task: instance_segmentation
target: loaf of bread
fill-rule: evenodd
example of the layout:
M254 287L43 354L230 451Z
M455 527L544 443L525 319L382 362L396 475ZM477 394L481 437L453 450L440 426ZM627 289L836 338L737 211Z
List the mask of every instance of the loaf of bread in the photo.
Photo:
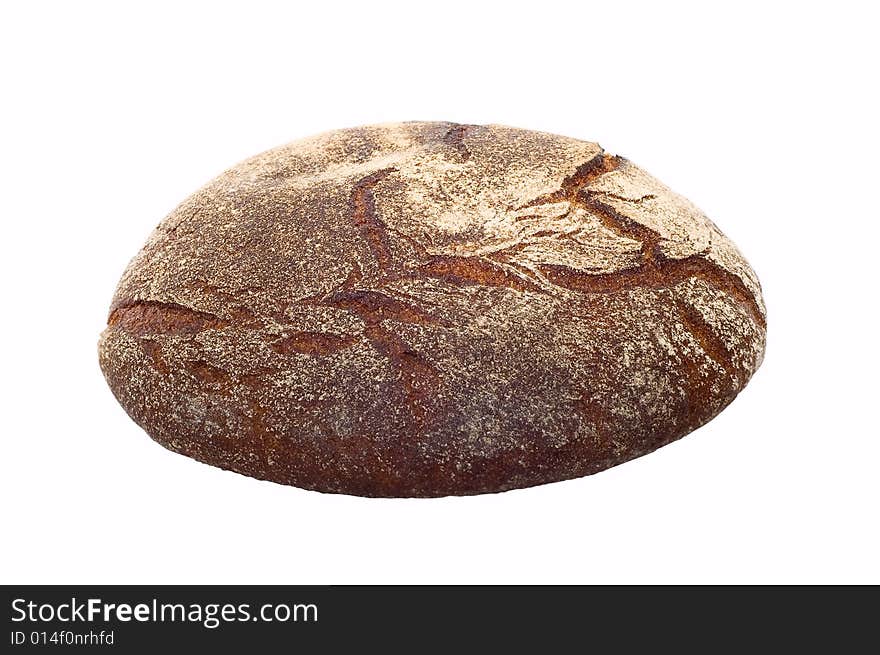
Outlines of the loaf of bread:
M187 199L161 223L121 277L99 345L100 364L115 396L134 421L163 446L206 463L251 476L313 490L371 496L423 497L494 492L588 475L653 451L706 423L732 401L762 362L765 340L765 310L757 277L732 242L692 204L622 157L608 155L595 143L506 127L414 122L339 130L279 147L235 166Z

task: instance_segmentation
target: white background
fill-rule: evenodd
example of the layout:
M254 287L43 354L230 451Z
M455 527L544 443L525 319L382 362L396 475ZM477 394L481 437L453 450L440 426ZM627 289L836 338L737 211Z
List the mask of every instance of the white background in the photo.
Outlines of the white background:
M4 3L0 15L0 179L2 183L2 457L0 461L0 583L95 583L880 582L877 302L878 219L878 45L869 3L699 3L511 2L236 3ZM734 404L703 429L651 455L589 478L496 495L432 500L375 500L320 494L261 482L203 465L160 448L130 421L111 395L97 365L96 344L116 281L153 227L182 199L223 169L252 154L312 133L346 126L411 119L507 124L592 140L635 161L704 209L741 248L761 277L769 310L769 345L764 365Z

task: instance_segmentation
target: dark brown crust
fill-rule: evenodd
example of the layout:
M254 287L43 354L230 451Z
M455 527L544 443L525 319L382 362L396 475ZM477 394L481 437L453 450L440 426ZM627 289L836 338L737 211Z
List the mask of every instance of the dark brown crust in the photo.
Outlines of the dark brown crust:
M377 171L356 183L352 191L352 219L368 244L382 275L386 274L391 265L392 259L391 249L386 226L376 215L375 202L373 187L395 170L391 167Z
M357 340L353 337L348 335L338 335L329 333L313 332L297 332L279 340L271 345L276 352L283 354L294 353L317 356L325 356L339 351L349 347Z
M452 148L458 153L460 160L465 161L471 159L471 154L464 142L464 138L467 132L472 126L459 124L452 127L445 133L442 140L447 145Z
M617 170L623 160L618 157L602 152L581 165L570 175L565 178L558 190L541 196L525 204L523 208L545 204L566 201L573 203L577 203L582 190L598 178L613 171Z
M440 390L440 373L423 356L416 352L394 332L377 323L367 325L364 330L364 334L375 349L389 359L398 371L406 400L407 408L412 417L414 434L418 434L423 430L427 412L426 401Z
M541 265L540 269L550 281L562 287L581 292L593 294L616 293L642 288L659 289L670 289L684 281L694 278L701 279L739 302L754 321L762 327L766 327L766 322L753 296L745 287L739 278L710 263L704 257L692 257L674 260L659 256L637 268L627 269L611 274L590 274L577 271L561 265Z
M681 320L692 336L697 340L704 352L726 372L733 371L737 369L733 361L733 356L724 341L714 331L699 312L691 305L676 298L674 303Z
M443 325L448 323L431 315L423 309L413 304L408 304L378 291L360 290L341 290L329 294L320 299L306 300L309 302L337 308L352 312L362 319L366 325L376 325L387 319L407 323L423 325Z
M446 281L452 284L476 285L507 288L519 291L543 291L538 285L511 273L491 261L474 257L432 256L414 270L418 273L425 276Z
M663 203L678 203L661 188L634 182L633 165L590 144L501 128L446 124L408 124L383 145L381 127L331 135L326 156L317 145L294 156L269 153L266 167L235 169L212 187L181 206L123 277L100 344L101 365L112 390L128 413L160 444L201 461L255 477L317 490L372 496L434 496L493 492L588 475L649 452L708 422L738 394L760 362L766 323L759 289L740 272L749 268L714 230L704 250L672 249L658 230L639 220L636 211L663 211ZM484 234L481 223L466 224L470 205L454 205L460 195L472 201L490 185L505 183L497 153L503 153L514 180L548 179L487 215L509 214L508 233ZM610 270L585 268L576 257L534 259L535 248L583 248L584 237L576 238L575 209L616 240L621 254ZM299 160L315 155L327 160L302 174L339 167L338 180L323 176L291 193L285 185L297 182ZM412 139L415 162L395 157L402 135ZM442 218L429 203L414 207L411 199L450 204ZM686 227L699 237L707 229L696 214ZM254 180L266 181L256 192L239 190ZM675 216L688 216L689 208L677 204Z
M597 199L594 194L586 192L578 195L579 201L600 218L607 227L642 243L642 255L644 263L640 270L646 281L644 286L654 287L660 280L665 278L665 287L669 288L690 277L694 277L702 279L739 301L746 309L752 319L762 327L766 327L766 321L754 295L739 277L725 270L702 254L680 259L670 259L660 252L661 237L658 233L621 214L613 208ZM639 273L635 271L623 271L624 276L630 280L639 277ZM650 196L644 196L636 201L642 201Z
M209 313L197 311L171 303L136 301L117 306L108 317L108 327L116 327L136 336L155 334L186 335L193 335L205 329L216 329L227 326L227 322Z
M669 259L660 252L661 237L656 231L622 214L598 198L615 194L591 192L585 188L599 177L618 169L625 159L603 153L579 167L574 174L564 180L559 190L530 202L526 206L565 201L581 206L600 219L606 227L621 235L641 243L643 264L639 267L606 275L582 274L563 266L544 265L541 269L551 281L564 287L587 293L614 293L638 287L657 288L670 288L691 277L699 277L742 303L752 319L765 328L766 321L754 295L737 276L725 270L704 256L695 256L682 259ZM654 198L653 193L628 201L638 203Z

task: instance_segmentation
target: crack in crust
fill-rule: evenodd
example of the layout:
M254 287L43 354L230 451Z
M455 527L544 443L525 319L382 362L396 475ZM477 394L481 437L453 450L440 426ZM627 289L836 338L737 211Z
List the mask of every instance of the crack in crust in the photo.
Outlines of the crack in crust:
M158 372L163 376L168 374L170 369L162 353L162 349L161 344L151 339L142 336L139 340L139 344L144 352L152 361Z
M385 326L385 321L390 319L406 323L421 325L450 326L448 322L437 318L415 306L404 303L381 292L361 290L340 290L319 298L307 299L307 303L333 307L347 311L357 316L364 323L363 336L377 352L383 355L397 371L407 406L417 428L416 434L420 433L426 425L427 415L426 400L439 392L441 380L439 371L420 354L412 349L401 337ZM345 339L353 339L346 346L354 342L354 336L346 335Z
M659 233L619 212L609 205L597 199L592 192L578 192L576 202L600 220L603 225L619 235L639 242L641 246L642 259L646 262L655 261L659 255L659 246L662 239Z
M635 281L642 280L644 286L656 288L669 288L691 277L699 278L736 300L746 311L752 320L762 328L766 328L766 321L754 295L738 275L733 274L706 257L707 252L678 259L669 258L660 251L661 235L650 228L622 214L609 205L596 198L596 192L583 191L578 194L578 202L600 220L604 226L623 236L640 242L643 264L636 269L620 271L611 275L620 275L622 279L622 289ZM601 288L605 281L601 281L596 284Z
M450 128L442 137L442 142L455 150L458 154L461 161L467 161L471 158L471 154L464 142L464 138L468 130L474 126L465 124L457 124Z
M691 277L699 278L735 299L746 311L752 320L762 328L766 328L766 320L754 295L740 278L701 254L679 259L668 258L660 251L661 235L647 226L623 214L601 200L599 196L617 198L637 203L655 198L651 193L636 199L629 199L609 193L589 190L587 186L600 177L618 169L625 159L601 153L582 165L570 176L564 179L559 190L542 196L526 204L523 208L565 201L581 207L597 218L607 228L619 235L641 243L642 265L636 268L601 274L584 273L563 265L541 264L537 266L550 282L569 289L586 293L612 293L642 287L659 289L670 288Z
M352 215L353 221L367 243L378 267L380 277L386 276L391 265L393 259L387 227L377 216L373 188L390 174L398 170L394 168L384 168L362 179L354 185L351 193Z
M593 195L600 195L607 198L610 198L634 204L640 204L646 201L655 199L658 197L654 194L647 194L637 198L632 198L606 191L594 190L590 192Z
M523 205L518 209L525 209L542 205L563 202L568 202L572 204L578 204L578 195L585 187L600 177L606 174L618 169L623 160L619 157L609 155L603 151L580 166L569 176L564 178L559 189L555 191L538 197Z
M356 338L349 335L341 335L325 332L300 331L289 335L273 343L271 348L280 354L288 354L295 353L316 356L326 356L343 350L356 343Z
M211 313L196 310L174 303L151 301L131 301L119 304L112 309L108 318L108 327L117 327L136 337L161 334L180 336L191 336L205 329L218 329L229 326L229 322Z
M725 343L715 332L699 311L692 305L678 298L673 298L674 305L683 324L700 346L707 356L717 363L725 372L739 374L740 370L734 363L732 354Z
M496 263L480 257L462 257L434 255L426 262L418 265L417 272L427 277L444 280L456 284L467 284L510 288L519 291L543 291L540 285L512 273Z
M223 388L228 386L231 382L232 378L228 372L203 360L194 360L186 363L185 367L187 371L201 383L207 385L214 385Z
M316 303L349 311L359 316L367 326L376 325L387 319L395 320L399 322L422 325L438 325L446 327L452 325L447 321L436 317L414 304L408 304L378 291L362 290L341 290L326 295Z
M738 301L758 325L764 328L765 322L752 295L737 276L717 267L707 265L707 260L700 256L696 255L683 259L670 259L662 256L634 268L621 270L614 273L594 274L581 272L564 265L546 264L537 267L556 286L584 293L605 294L623 292L640 288L659 289L668 289L691 278L699 278Z
M303 299L301 302L332 307L355 314L364 324L363 337L397 369L408 408L419 433L425 428L427 417L426 400L438 392L441 384L440 373L422 355L416 352L398 335L386 327L384 321L391 320L415 325L449 327L450 323L429 313L414 303L406 303L379 290L359 288L364 276L359 264L355 262L346 280L334 290L320 296ZM390 245L389 229L377 214L373 188L396 169L387 167L356 182L352 191L352 220L367 243L379 269L379 278L376 285L380 290L388 282L401 276L392 272L397 268ZM337 336L341 341L334 344L345 348L354 343L353 335ZM424 247L413 247L419 256L424 256ZM311 342L321 335L312 332ZM410 242L417 243L406 235L400 235Z
M436 368L420 354L412 349L403 339L380 323L368 324L364 329L364 335L375 349L387 358L397 369L400 376L400 380L410 413L415 422L416 434L421 433L426 427L429 409L425 405L439 390L441 383L440 375Z

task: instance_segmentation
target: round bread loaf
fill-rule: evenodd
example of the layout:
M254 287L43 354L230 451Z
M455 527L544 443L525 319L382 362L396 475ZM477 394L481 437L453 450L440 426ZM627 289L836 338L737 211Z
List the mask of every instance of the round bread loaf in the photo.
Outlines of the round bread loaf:
M757 277L734 245L696 207L623 158L605 154L596 143L507 127L415 122L340 130L282 146L241 163L199 190L162 222L126 270L118 286L99 348L101 367L115 396L133 419L163 446L206 463L251 476L314 490L372 496L434 496L496 492L591 474L655 450L709 421L741 391L762 360L765 341L765 311Z

